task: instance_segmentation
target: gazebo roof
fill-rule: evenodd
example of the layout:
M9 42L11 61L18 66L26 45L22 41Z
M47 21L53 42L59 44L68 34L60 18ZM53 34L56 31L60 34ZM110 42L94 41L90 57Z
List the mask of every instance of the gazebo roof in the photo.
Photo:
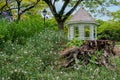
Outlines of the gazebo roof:
M77 11L78 12L74 14L72 18L68 21L68 24L77 23L92 23L97 24L94 18L82 7L83 8L81 8Z

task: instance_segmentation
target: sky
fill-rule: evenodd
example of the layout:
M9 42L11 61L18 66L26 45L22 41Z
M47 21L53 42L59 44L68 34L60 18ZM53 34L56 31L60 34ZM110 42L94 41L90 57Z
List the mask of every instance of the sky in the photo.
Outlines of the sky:
M112 7L109 7L106 9L112 12L116 12L114 11L120 10L120 6L110 6ZM105 15L106 16L101 16L93 17L97 19L107 20L111 19L111 18ZM62 4L62 0L60 0L59 3L56 3L57 10L58 12L61 8L63 3ZM70 10L70 7L67 7L65 11L66 11L66 12ZM74 12L73 14L79 9L78 7ZM94 14L93 12L91 15ZM119 1L120 1L120 0L117 0Z
M106 9L112 12L116 12L114 11L120 10L120 7L118 6L112 6L110 7L109 7ZM107 20L112 19L110 17L106 16L98 17L100 16L96 17L96 19L101 19L106 21Z

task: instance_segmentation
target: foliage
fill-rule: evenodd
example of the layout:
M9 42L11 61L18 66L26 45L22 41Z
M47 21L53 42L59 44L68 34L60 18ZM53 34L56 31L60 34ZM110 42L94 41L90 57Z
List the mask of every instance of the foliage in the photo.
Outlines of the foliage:
M116 45L120 45L120 42L116 42Z
M62 48L62 45L66 43L66 39L63 34L62 32L53 31L49 30L46 30L34 35L34 36L27 39L26 42L28 42L24 45L20 45L15 43L17 42L12 43L9 41L5 42L5 46L1 52L0 50L0 68L1 66L0 75L0 79L3 78L6 80L8 78L16 80L21 80L32 79L37 78L37 80L40 76L39 74L44 72L44 71L48 70L48 67L50 70L56 67L52 65L57 65L56 60L57 62L58 56L57 52Z
M43 9L41 8L46 7L47 4L50 9L53 15L54 16L58 26L58 28L63 30L64 28L64 24L65 22L73 12L79 5L79 4L86 7L87 9L88 7L90 12L94 12L94 14L98 15L98 13L107 14L105 15L109 14L109 11L105 9L107 8L105 7L113 6L111 5L115 5L119 6L120 2L116 0L109 0L111 1L107 0L109 1L99 0L100 1L96 0L88 0L90 1L82 0L77 0L79 1L75 0L14 0L8 1L6 0L6 2L2 0L0 2L1 3L0 8L1 13L3 11L9 10L9 11L14 15L12 16L16 18L17 15L17 21L18 20L20 20L22 15L25 13L26 14L30 13L31 14L35 14L39 13L39 9ZM56 6L56 5L60 2L62 1L62 3L59 11ZM68 10L67 12L66 9L67 8L70 7ZM30 11L27 13L25 12ZM16 10L17 8L17 12ZM36 9L33 9L34 8Z
M35 14L33 13L37 14L38 13L38 9L40 9L44 7L46 7L44 3L40 0L5 0L3 1L4 0L0 1L1 5L0 3L0 10L1 12L8 11L12 14L12 16L14 19L15 21L15 19L20 20L22 15L25 13L28 14L26 12L30 11L28 12L31 13ZM29 10L33 9L32 10L32 11ZM37 8L37 12L36 10Z
M113 20L115 20L120 21L120 10L119 10L115 12L112 12Z
M98 39L102 39L107 40L105 39L110 40L120 41L120 31L119 33L120 29L120 26L118 25L120 25L118 21L109 21L105 22L99 26L98 31Z
M109 80L113 79L115 80L119 80L120 76L119 77L120 73L120 58L114 59L112 60L116 61L117 66L118 70L117 71L111 70L107 68L103 67L99 67L95 65L91 64L90 64L86 66L79 66L79 68L73 67L75 68L60 68L58 64L58 54L57 54L60 48L60 47L64 47L62 45L66 40L61 32L47 30L46 32L40 32L39 34L35 34L34 36L27 39L27 43L24 45L20 45L15 43L7 42L6 43L6 47L4 47L4 51L0 51L0 69L1 67L0 74L0 79L9 80L11 79L16 80L31 80L29 79L36 80L42 79L49 80L64 80L68 79L79 80L81 79L86 80L92 79L101 80L99 79Z
M104 21L99 19L95 21L97 22L99 26L98 27L104 23Z
M80 40L76 38L74 38L74 39L69 41L66 45L68 46L66 47L73 47L71 46L80 47L83 43L85 41Z
M18 23L14 22L8 23L8 22L4 20L0 20L0 24L1 22L0 27L0 48L4 47L3 46L2 44L5 42L9 41L14 42L16 41L18 44L25 44L26 42L25 38L26 39L32 36L36 33L38 33L44 30L44 27L47 29L52 30L58 30L56 26L55 21L51 19L46 19L46 22L45 27L44 24L43 18L41 18L41 16L32 15L32 17L30 14L30 18L26 19L22 20L24 21L19 21Z

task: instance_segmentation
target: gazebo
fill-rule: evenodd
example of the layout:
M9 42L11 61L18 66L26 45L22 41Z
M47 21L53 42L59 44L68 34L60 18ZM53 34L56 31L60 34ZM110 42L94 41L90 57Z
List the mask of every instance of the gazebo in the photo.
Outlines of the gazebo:
M96 28L97 23L93 17L92 19L92 17L83 7L79 9L77 13L75 13L71 19L67 22L68 30L68 39L71 40L74 38L78 38L80 40L96 40L97 38L97 26Z

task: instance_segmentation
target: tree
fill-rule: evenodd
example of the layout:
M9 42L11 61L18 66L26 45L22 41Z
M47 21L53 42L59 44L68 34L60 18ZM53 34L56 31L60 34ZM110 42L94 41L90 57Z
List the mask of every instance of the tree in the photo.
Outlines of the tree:
M1 0L0 2L1 6L0 4L0 10L2 14L2 11L6 8L8 8L10 10L9 4L9 0L4 0L6 1Z
M62 30L64 29L64 23L66 20L72 13L83 0L78 0L75 4L70 11L65 14L64 13L66 8L69 4L71 1L69 0L64 0L64 3L60 11L58 13L56 10L55 3L59 0L44 0L48 5L51 11L54 16L56 21L57 21L58 27L61 31Z
M96 9L97 6L98 8L98 5L101 5L103 10L102 9L102 13L104 9L105 12L105 8L103 7L108 6L112 6L109 4L113 4L117 5L120 3L116 0L62 0L63 4L64 5L60 4L62 5L61 9L57 12L57 7L54 5L59 1L61 0L44 0L45 2L49 7L52 13L55 18L56 21L58 25L58 28L61 30L65 29L64 28L64 24L65 22L68 18L73 12L80 4L84 6L89 7L91 9L91 12L95 10L92 10L93 9L91 8ZM68 6L72 6L72 7L66 14L65 11Z
M117 20L120 21L120 10L119 10L115 12L112 12L112 14L113 20Z
M41 0L37 0L34 2L33 0L34 3L31 4L23 7L25 7L25 9L21 10L21 8L22 4L21 6L22 0L16 0L17 4L18 8L17 6L18 10L17 13L18 11L18 15L17 20L19 21L21 17L22 14L31 9L35 7L40 1Z
M120 23L117 21L109 20L111 21L103 21L105 22L101 24L98 28L98 39L103 40L109 40L120 41Z
M40 1L41 0L6 0L4 1L0 1L0 3L4 4L2 5L0 5L0 11L2 12L7 10L12 11L10 10L14 11L13 10L15 11L17 8L17 20L18 22L21 18L21 15L25 13L27 11L28 11L36 6ZM16 12L13 13L16 14ZM9 9L8 10L8 8L9 8Z

